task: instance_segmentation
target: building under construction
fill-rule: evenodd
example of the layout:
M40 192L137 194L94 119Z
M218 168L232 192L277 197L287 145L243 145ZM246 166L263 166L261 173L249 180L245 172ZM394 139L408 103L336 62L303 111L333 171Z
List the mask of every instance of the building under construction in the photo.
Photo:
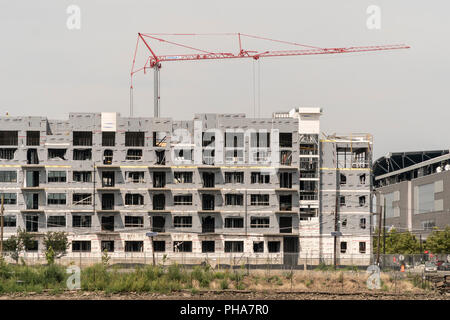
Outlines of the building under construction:
M0 117L0 186L4 201L5 238L15 234L19 227L33 233L35 241L26 251L27 258L44 258L43 235L49 231L65 231L69 233L70 247L64 260L84 259L97 262L105 249L113 260L130 259L150 262L153 256L190 264L207 260L227 264L232 258L239 263L317 264L321 262L341 264L369 265L371 255L371 172L372 140L370 134L320 137L320 108L301 108L285 112L274 113L272 118L248 118L243 114L196 114L193 120L179 121L168 118L127 118L115 113L71 113L68 120L49 120L44 117Z

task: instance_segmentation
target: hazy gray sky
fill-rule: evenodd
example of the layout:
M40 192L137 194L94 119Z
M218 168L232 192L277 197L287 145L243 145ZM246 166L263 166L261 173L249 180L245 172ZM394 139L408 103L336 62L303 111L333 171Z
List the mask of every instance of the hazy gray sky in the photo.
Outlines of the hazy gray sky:
M375 158L391 151L405 151L449 148L450 114L448 101L450 66L449 19L450 1L369 0L257 1L215 1L211 0L183 1L101 0L10 1L2 0L0 10L0 114L8 112L12 115L38 115L66 119L69 112L89 112L116 111L127 117L129 113L129 75L137 32L198 33L240 32L325 47L335 47L406 43L412 49L377 53L269 58L260 60L261 102L262 116L270 117L273 111L282 111L301 106L315 106L323 108L322 131L328 133L368 132L374 135ZM243 112L253 116L253 86L252 60L232 61L173 62L164 64L161 73L161 115L178 119L191 119L195 112ZM153 116L153 75L137 75L135 82L135 116ZM378 5L381 9L381 30L369 30L366 25L368 5ZM69 30L65 24L69 16L66 12L68 5L77 5L81 10L81 30ZM201 46L212 49L219 45L216 39L205 39ZM265 42L248 42L249 46L260 49L270 49ZM233 48L225 41L226 48Z

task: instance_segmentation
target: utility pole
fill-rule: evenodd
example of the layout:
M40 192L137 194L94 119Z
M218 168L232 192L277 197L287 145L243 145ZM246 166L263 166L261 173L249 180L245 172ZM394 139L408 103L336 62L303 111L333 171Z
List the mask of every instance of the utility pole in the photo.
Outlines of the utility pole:
M244 194L244 199L245 215L245 235L247 238L247 189L245 189Z
M0 230L1 228L0 237L0 261L3 257L3 240L4 222L4 215L3 217L4 209L4 194L2 194L1 199L0 218Z
M335 230L334 241L334 269L338 268L337 267L337 241L338 223L338 201L339 201L338 197L338 193L336 191L335 204L335 213L334 217L335 221L334 232Z
M378 219L378 227L377 250L377 265L379 266L380 258L380 254L381 236L381 229L382 223L381 225L382 216L381 211L382 209L380 204Z
M387 254L386 253L386 198L384 198L383 216L383 255Z

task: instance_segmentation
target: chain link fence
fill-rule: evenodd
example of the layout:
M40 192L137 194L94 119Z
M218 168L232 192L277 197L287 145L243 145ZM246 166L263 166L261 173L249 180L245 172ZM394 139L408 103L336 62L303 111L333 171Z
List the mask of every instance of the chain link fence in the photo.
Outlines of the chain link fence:
M333 254L317 256L294 253L198 253L185 252L167 253L154 253L156 254L138 252L126 253L116 253L112 252L105 255L86 252L72 253L72 252L56 260L56 264L67 265L76 265L80 267L84 267L107 261L109 265L115 265L125 268L147 265L169 265L175 263L190 267L201 265L209 265L215 269L237 269L260 270L270 269L277 270L333 270L336 264L337 269L365 270L369 265L377 264L382 271L412 271L422 272L426 262L430 261L440 264L450 262L450 254L413 254L409 255L397 254L381 254L378 263L377 254L367 255L355 254L357 255L348 254L343 257L338 256L335 261ZM47 264L44 253L38 252L32 253L26 252L20 255L18 263L25 263L29 265ZM9 255L4 254L5 260L10 263L16 263Z

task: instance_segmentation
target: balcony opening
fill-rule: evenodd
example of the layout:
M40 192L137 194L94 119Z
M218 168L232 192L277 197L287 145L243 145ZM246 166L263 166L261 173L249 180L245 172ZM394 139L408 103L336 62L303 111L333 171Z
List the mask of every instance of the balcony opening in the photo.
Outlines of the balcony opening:
M255 172L251 172L251 183L254 184L269 184L270 182L270 175L269 173Z
M128 149L127 151L126 160L141 160L142 158L143 153L142 149Z
M27 170L26 173L26 187L39 187L40 181L40 172L36 170L34 171Z
M251 147L256 148L269 148L270 146L270 133L261 131L262 132L252 132L251 135Z
M225 253L236 253L243 252L244 250L244 242L242 241L225 241L225 247L224 249Z
M360 228L362 229L366 229L366 218L361 218L360 221Z
M18 131L0 131L0 145L5 146L10 146L14 145L17 146L18 144Z
M163 150L157 150L156 152L155 150L156 158L156 164L159 165L165 165L166 163L165 151Z
M92 205L92 194L86 193L74 193L73 196L72 201L73 205L84 206L88 205Z
M47 228L65 228L66 226L66 216L64 215L60 215L56 216L48 216L47 219Z
M30 240L29 242L24 244L24 247L25 251L30 252L37 252L39 248L39 241L37 240Z
M230 206L241 206L243 205L243 201L244 199L243 194L225 194L225 205Z
M238 132L225 132L225 147L228 148L243 148L244 146L244 133Z
M214 165L215 161L215 150L213 149L206 149L208 150L203 150L203 152L202 163L208 165Z
M268 217L251 217L250 227L253 228L269 228L270 226L270 218Z
M74 149L73 152L73 160L79 160L84 161L93 159L92 158L92 150L90 149Z
M103 240L105 241L101 241L101 251L104 252L114 252L114 241L112 240Z
M340 245L340 252L342 253L346 253L347 249L347 242L341 242Z
M347 220L348 222L347 218L343 218L345 219L342 219L341 225L343 228L347 227Z
M115 185L115 172L113 171L103 171L102 174L102 187L114 187Z
M174 241L173 245L174 247L174 252L192 252L192 241Z
M202 241L202 253L214 253L215 251L215 241Z
M240 184L244 183L244 172L225 172L225 183L238 184Z
M144 247L143 241L125 241L125 252L143 252L143 245Z
M92 182L92 172L88 171L73 171L73 181L76 182Z
M138 171L134 172L127 172L125 173L126 175L127 182L132 183L145 183L144 177L145 173L142 171Z
M12 160L14 159L15 151L18 149L12 148L0 148L0 160Z
M191 149L175 149L174 152L175 160L178 161L192 161L193 159L193 150Z
M340 185L345 185L347 183L347 179L345 175L345 174L340 173L340 180L339 178L340 182Z
M7 216L3 216L3 221L5 229L6 228L15 228L17 225L17 219L16 215L9 215Z
M184 195L175 195L174 198L174 204L175 206L182 205L192 205L192 194L188 194Z
M49 206L54 205L66 205L66 194L64 193L48 193L47 198L47 203Z
M67 160L65 157L67 150L68 149L48 149L48 159L51 160Z
M26 134L26 145L29 146L39 146L40 144L40 131L27 131Z
M107 149L105 149L103 155L103 164L106 165L111 165L113 161L113 150Z
M72 252L90 252L91 250L91 241L72 241Z
M264 251L264 241L254 241L253 244L253 252L256 253L263 253Z
M125 195L125 205L144 205L144 196L140 194L133 194L129 193Z
M314 193L318 191L318 182L316 181L300 180L300 190L301 192Z
M209 210L213 211L215 208L215 196L213 195L203 194L202 197L202 210Z
M90 228L92 224L92 217L89 215L74 215L72 218L72 227L77 228Z
M153 248L154 252L165 252L166 250L166 244L164 240L162 240L157 241L153 241Z
M110 193L106 193L102 195L102 199L101 203L102 207L102 210L114 210L114 194Z
M174 228L191 228L192 226L192 216L174 216Z
M213 173L207 172L203 172L202 176L203 178L203 188L214 188L215 186L215 174Z
M143 132L125 132L125 146L128 147L133 147L142 146L142 148L145 144L145 133Z
M202 146L205 147L211 147L211 148L215 147L215 133L213 132L203 132L202 135Z
M155 194L153 197L153 210L165 210L165 195L163 194Z
M280 252L280 241L268 241L268 252L271 253L276 253Z
M280 217L279 220L279 232L282 233L292 233L292 217Z
M268 206L269 204L269 194L251 194L251 198L250 205L253 206Z
M214 233L215 231L215 218L210 216L206 216L208 217L202 217L202 233Z
M164 172L154 172L153 175L153 187L156 188L164 188L166 185L166 173Z
M107 146L107 147L111 146L115 146L115 132L102 132L102 146Z
M37 149L28 149L27 152L27 164L39 164L39 160L38 153Z
M368 152L367 148L337 148L337 162L338 168L369 168Z
M39 228L38 227L39 223L39 219L37 215L26 215L25 217L26 231L29 232L38 232Z
M279 197L280 205L279 210L282 211L292 211L292 195L280 195Z
M114 231L114 216L102 216L101 219L101 230L104 231Z
M359 242L359 253L366 253L366 242Z
M280 152L280 164L283 165L290 166L292 163L292 151L287 151L285 150Z
M280 172L279 176L280 180L280 188L292 188L292 173L286 172Z
M285 133L280 132L279 135L279 145L280 147L284 147L291 148L292 146L292 134L291 132Z
M318 209L316 208L300 208L299 212L300 214L300 220L308 220L313 217L317 217L318 215Z
M366 204L366 196L360 196L359 199L359 206L365 206Z
M16 205L17 203L17 194L15 193L0 193L0 201L3 196L4 205Z
M366 174L360 174L359 176L360 184L365 184L366 182Z
M152 219L152 231L155 232L159 232L161 233L165 232L165 217L161 216L153 216Z
M153 132L153 146L156 147L166 147L167 143L167 136L166 132Z
M244 226L244 219L239 217L227 217L229 218L225 218L225 228L243 228Z
M0 182L3 183L16 183L17 181L17 171L0 171Z
M90 131L74 131L73 134L73 146L92 146L92 132Z
M125 216L125 227L128 228L143 228L144 226L144 217L140 216Z
M178 184L181 183L192 183L193 181L193 172L189 172L177 171L175 172L174 173L174 183Z

